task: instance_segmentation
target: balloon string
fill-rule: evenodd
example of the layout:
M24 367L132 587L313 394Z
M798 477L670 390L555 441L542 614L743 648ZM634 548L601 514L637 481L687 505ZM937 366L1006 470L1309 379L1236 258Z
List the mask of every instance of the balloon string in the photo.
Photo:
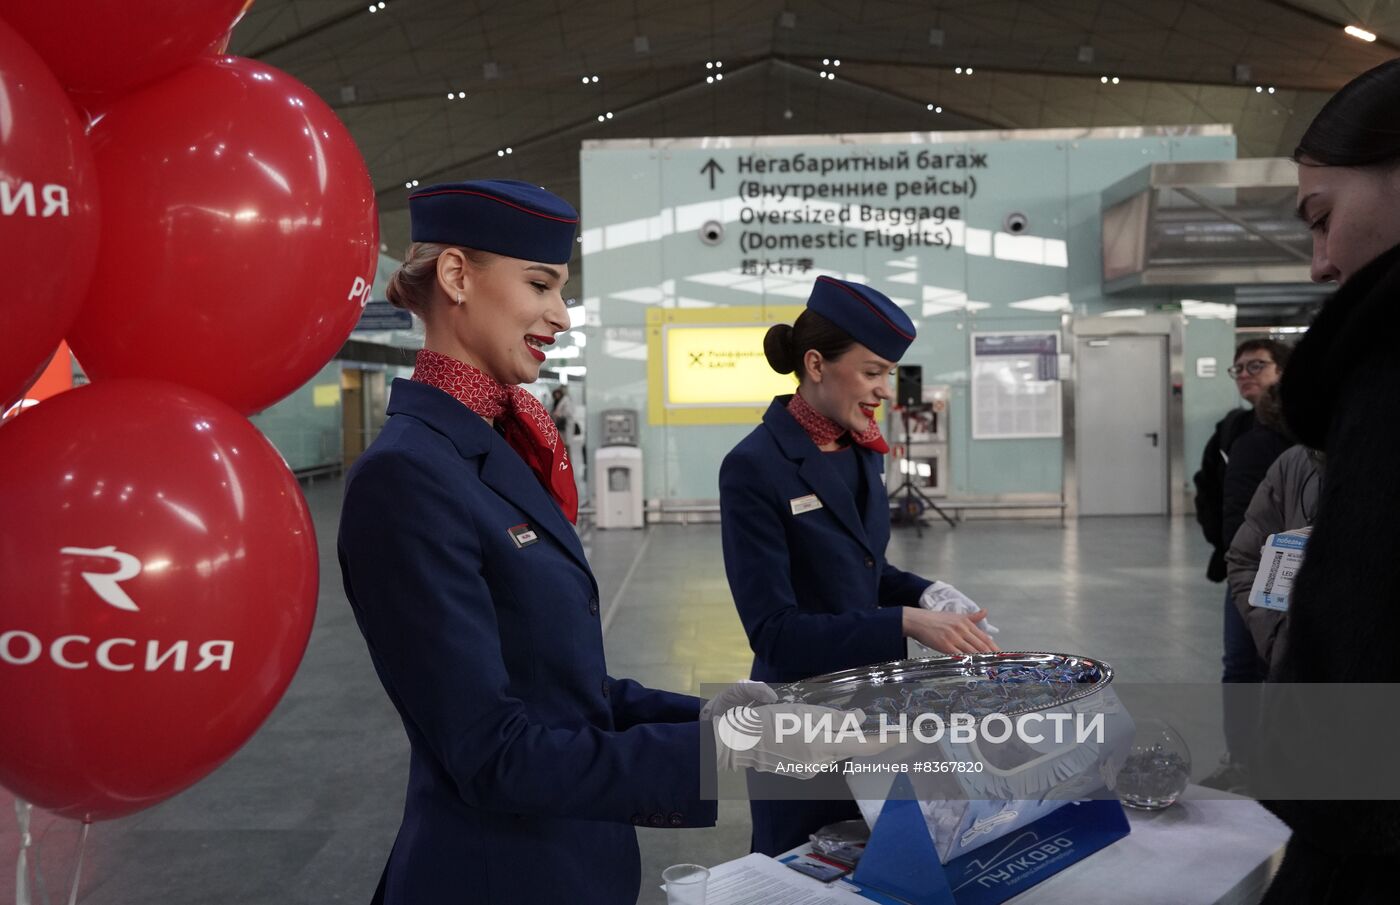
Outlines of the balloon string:
M78 843L77 859L74 869L72 884L68 905L76 905L77 901L85 848L91 824L84 820Z
M16 887L16 905L30 905L28 855L32 842L30 831L30 821L32 806L19 798L15 798L14 805L19 827L20 847L17 862Z

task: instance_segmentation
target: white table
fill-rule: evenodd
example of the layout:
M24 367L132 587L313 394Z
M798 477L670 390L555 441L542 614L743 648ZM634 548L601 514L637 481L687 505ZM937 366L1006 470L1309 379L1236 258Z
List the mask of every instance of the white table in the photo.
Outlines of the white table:
M1289 834L1289 829L1255 801L1191 786L1180 801L1164 811L1146 812L1127 809L1132 833L1008 901L1006 905L1072 905L1108 901L1148 905L1255 905L1274 874ZM802 845L781 857L811 850Z
M1251 905L1258 902L1272 877L1291 831L1253 799L1231 798L1192 785L1182 800L1162 812L1127 811L1132 833L1009 901L1007 905L1078 905L1105 900L1105 893L1111 891L1111 901L1142 905Z

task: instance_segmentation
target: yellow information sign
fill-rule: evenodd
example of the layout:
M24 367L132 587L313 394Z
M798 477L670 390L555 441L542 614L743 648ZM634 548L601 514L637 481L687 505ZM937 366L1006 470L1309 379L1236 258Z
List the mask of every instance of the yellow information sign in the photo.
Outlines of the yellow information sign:
M773 396L793 392L796 382L792 375L778 375L768 365L763 353L763 338L772 323L791 323L802 310L802 306L756 306L722 308L653 310L648 312L649 420L652 425L715 424L750 424L758 422Z
M666 403L668 407L703 405L709 406L766 405L774 395L793 392L792 376L778 374L771 369L765 358L762 345L768 326L727 325L720 326L668 325L663 330L666 382Z

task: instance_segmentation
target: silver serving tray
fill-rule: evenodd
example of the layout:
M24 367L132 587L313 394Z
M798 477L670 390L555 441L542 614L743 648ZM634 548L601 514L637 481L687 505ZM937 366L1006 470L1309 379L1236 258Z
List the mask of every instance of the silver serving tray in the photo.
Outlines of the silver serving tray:
M774 688L780 700L845 709L867 709L876 700L906 693L936 696L942 692L976 691L976 685L1037 686L1042 683L1022 681L1011 683L997 680L996 674L1035 675L1034 670L1072 677L1070 681L1043 682L1054 691L1048 695L1036 687L1035 701L1017 701L1019 692L1011 692L1004 701L998 701L994 710L1009 717L1053 708L1094 695L1110 685L1114 670L1105 662L1082 656L1047 652L1000 652L959 656L944 656L896 661L829 673Z

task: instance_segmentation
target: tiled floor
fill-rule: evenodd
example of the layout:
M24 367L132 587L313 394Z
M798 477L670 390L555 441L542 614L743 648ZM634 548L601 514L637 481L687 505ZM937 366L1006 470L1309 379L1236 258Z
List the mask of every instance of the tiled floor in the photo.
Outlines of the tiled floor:
M321 547L322 588L316 625L304 663L284 700L261 731L227 764L190 790L137 816L93 826L86 853L80 902L107 905L146 903L253 905L368 902L396 830L402 805L408 749L396 716L377 683L340 585L334 543L341 484L328 480L307 490ZM938 523L920 538L897 528L888 556L901 567L949 581L989 609L1002 648L1077 652L1108 660L1126 681L1212 680L1219 675L1220 590L1202 577L1207 549L1189 519L1085 519L1062 528L1058 521L971 521L952 531ZM725 583L717 525L588 533L589 555L603 589L605 638L611 673L681 692L746 676L750 654ZM747 852L749 830L746 804L725 801L718 828L680 831L642 830L644 904L665 902L652 880L666 864L684 861L715 863ZM65 902L77 826L40 814L34 824L52 903ZM0 877L11 877L18 837L7 796L0 800ZM0 905L13 901L13 887L0 880Z

